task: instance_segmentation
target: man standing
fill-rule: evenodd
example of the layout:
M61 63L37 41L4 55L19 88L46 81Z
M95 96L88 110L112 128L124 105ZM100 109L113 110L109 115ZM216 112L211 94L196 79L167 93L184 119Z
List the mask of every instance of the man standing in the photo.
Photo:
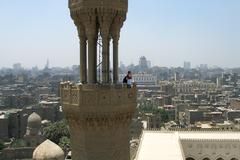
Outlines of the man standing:
M123 83L128 85L126 86L129 88L131 88L132 80L132 78L131 71L128 71L127 75L124 77L123 82Z

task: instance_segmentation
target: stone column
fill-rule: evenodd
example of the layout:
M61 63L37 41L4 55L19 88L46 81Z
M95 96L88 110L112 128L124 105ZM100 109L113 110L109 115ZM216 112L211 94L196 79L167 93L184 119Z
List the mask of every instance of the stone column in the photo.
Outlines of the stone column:
M96 43L97 43L97 30L96 21L94 20L95 16L92 16L91 19L92 21L87 22L86 25L86 35L88 42L88 77L88 83L92 84L97 82L97 73L96 69L97 63Z
M87 81L87 65L86 61L87 63L86 48L86 37L84 36L85 37L80 37L80 82L82 83L86 83Z
M116 83L118 82L118 65L119 67L118 52L119 36L113 36L113 82Z
M119 64L118 55L118 48L120 35L120 31L123 24L123 20L122 17L118 16L117 15L114 19L113 23L111 27L111 34L113 41L113 82L116 84L118 81L118 68Z
M102 50L102 79L103 83L109 83L110 77L109 75L110 71L110 62L109 47L109 37L108 33L103 33L102 36L103 47Z
M90 36L89 38L88 36L88 83L96 83L97 79L96 70L96 65L97 67L96 63L97 59L96 61L96 38L94 36Z
M110 81L110 55L109 50L110 32L110 28L114 18L115 12L111 11L105 11L99 10L98 16L98 20L100 25L100 32L102 39L103 44L102 53L102 82L105 83L109 83Z
M80 41L80 82L82 83L86 83L87 81L87 60L86 53L87 55L86 50L86 38L85 29L83 25L82 25L79 21L77 25L78 31L78 33Z
M94 66L95 70L94 71L94 80L96 84L97 81L97 62L98 64L97 60L98 56L97 58L97 45L98 37L97 32L94 39L94 47L95 45L94 50L94 56L93 54L94 58Z

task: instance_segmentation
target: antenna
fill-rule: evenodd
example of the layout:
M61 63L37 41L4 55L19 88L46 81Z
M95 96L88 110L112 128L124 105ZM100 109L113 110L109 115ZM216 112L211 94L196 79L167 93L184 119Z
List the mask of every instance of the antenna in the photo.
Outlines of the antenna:
M102 78L102 66L101 68L102 64L102 45L103 47L102 42L102 38L99 32L98 37L97 45L98 47L98 51L97 55L98 54L97 70L98 78L97 80L100 84L101 82L101 78L102 80L101 76Z

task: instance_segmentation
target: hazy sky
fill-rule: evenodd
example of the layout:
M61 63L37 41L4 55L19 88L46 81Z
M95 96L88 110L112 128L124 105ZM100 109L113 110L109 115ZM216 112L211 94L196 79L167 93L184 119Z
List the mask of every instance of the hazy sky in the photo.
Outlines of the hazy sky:
M146 56L154 65L165 66L182 66L184 61L191 61L193 66L203 63L225 67L240 67L240 0L129 0L129 10L127 19L122 30L120 42L120 61L126 64L133 63L137 63L140 56ZM69 11L67 7L67 0L0 0L0 67L10 67L13 63L20 62L25 67L37 66L42 67L46 64L48 58L50 62L50 66L70 66L75 64L79 64L78 39L76 29L69 15Z

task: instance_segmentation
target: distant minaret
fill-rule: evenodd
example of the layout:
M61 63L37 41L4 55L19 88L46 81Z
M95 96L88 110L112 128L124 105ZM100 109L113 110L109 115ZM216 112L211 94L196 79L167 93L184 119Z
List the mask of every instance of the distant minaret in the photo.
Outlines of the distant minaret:
M135 84L131 89L126 86L118 83L118 46L120 35L120 31L126 18L128 7L128 0L69 0L69 5L71 16L77 28L80 41L80 72L81 84L61 83L61 101L66 118L70 127L72 156L72 160L130 160L129 127L137 105L136 100L137 90ZM97 42L99 33L101 35L102 43L102 79L97 83ZM112 38L113 46L113 84L110 79L110 42Z
M49 69L49 60L48 58L44 69L47 70L45 69Z
M41 133L40 131L41 129L41 120L42 120L40 116L37 113L33 112L28 118L27 128L26 133L24 136L24 138L27 143L27 147L35 147L42 143L44 139L44 138Z

